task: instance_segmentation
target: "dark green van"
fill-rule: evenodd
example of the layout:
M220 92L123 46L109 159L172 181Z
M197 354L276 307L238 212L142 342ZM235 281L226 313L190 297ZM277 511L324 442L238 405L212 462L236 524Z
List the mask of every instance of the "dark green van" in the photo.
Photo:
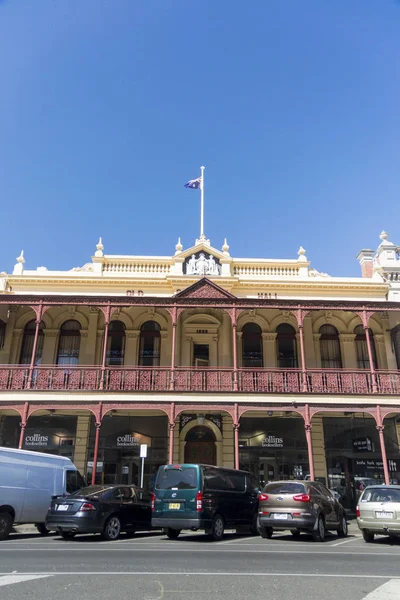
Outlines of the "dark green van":
M152 501L152 527L163 528L169 539L176 539L183 529L194 531L203 530L215 540L223 539L224 529L235 529L239 531L247 531L257 535L258 489L254 476L250 472L197 464L171 464L160 467L157 474Z

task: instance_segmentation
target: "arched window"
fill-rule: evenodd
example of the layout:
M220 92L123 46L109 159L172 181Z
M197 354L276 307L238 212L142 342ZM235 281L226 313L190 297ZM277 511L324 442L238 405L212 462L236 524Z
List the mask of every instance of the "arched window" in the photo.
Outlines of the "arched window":
M5 340L6 323L0 319L0 350L2 350L4 346Z
M110 322L109 326L107 344L106 365L111 366L120 366L124 364L125 342L125 325L121 321L115 320Z
M397 368L400 369L400 325L396 325L391 331L391 337L393 350L395 354L397 364Z
M32 353L34 341L36 325L35 319L27 323L24 329L22 344L21 348L19 364L30 364L32 357ZM37 344L35 358L35 365L39 365L41 363L42 355L44 334L43 333L44 325L42 321L40 324Z
M369 359L367 342L366 337L366 333L362 325L355 326L354 332L356 336L355 339L357 359L357 368L362 369L370 369L370 364ZM377 360L375 344L373 334L369 328L369 336L371 347L372 356L373 358L374 368L377 369Z
M321 368L342 369L342 364L340 343L338 330L333 325L322 325L319 331L320 335Z
M242 333L242 367L263 367L263 356L262 333L261 329L256 323L248 323L243 326Z
M139 356L139 366L159 366L160 362L160 344L161 340L160 333L160 327L158 323L154 321L147 321L141 326Z
M278 366L281 368L297 368L298 364L297 358L296 331L290 324L283 323L278 326L276 330L277 336L277 354Z
M64 322L60 329L59 340L57 354L56 364L61 365L77 365L79 361L80 342L81 340L80 332L81 326L79 322L75 320L69 320Z

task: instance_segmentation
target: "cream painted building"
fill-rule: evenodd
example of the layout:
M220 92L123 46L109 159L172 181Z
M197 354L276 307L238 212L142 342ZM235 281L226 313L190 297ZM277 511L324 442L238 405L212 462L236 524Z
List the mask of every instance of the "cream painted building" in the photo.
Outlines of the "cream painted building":
M0 444L65 454L93 481L137 483L140 444L147 444L146 485L150 486L157 466L166 462L200 462L251 469L260 480L315 476L340 492L348 506L352 506L362 479L400 481L400 250L383 231L378 249L360 251L361 278L332 277L313 269L302 247L295 258L278 260L231 257L226 239L220 251L203 236L190 248L184 249L179 239L172 256L130 256L105 254L101 239L90 262L67 271L27 270L22 252L12 273L0 273Z

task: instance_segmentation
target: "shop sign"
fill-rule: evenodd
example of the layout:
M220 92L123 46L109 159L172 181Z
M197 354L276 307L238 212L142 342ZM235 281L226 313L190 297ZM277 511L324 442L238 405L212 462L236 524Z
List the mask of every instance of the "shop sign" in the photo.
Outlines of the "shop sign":
M356 460L354 464L358 467L363 467L367 469L368 470L377 470L375 469L383 470L383 461L379 460L374 460L370 459L372 460Z
M139 446L139 439L135 437L130 434L125 434L127 435L119 436L117 438L117 447L128 447L130 448Z
M273 435L268 435L270 436L265 437L263 441L262 442L262 447L267 448L283 448L283 438L277 437Z
M42 435L38 433L36 433L32 435L26 435L25 437L24 446L29 447L47 447L49 444L49 436L47 435Z
M354 451L359 452L373 452L374 450L371 438L367 437L365 437L361 438L353 439L353 447Z

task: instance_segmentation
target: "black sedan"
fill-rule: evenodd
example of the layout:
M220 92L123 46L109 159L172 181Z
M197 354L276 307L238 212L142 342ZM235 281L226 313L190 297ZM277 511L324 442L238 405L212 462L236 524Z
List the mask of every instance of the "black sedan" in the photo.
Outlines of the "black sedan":
M151 500L150 495L135 486L121 485L93 485L81 489L68 496L57 496L52 498L52 502L46 517L46 526L48 530L55 531L66 539L74 537L78 533L99 533L107 540L117 540L122 530L131 534L139 530L151 530Z

